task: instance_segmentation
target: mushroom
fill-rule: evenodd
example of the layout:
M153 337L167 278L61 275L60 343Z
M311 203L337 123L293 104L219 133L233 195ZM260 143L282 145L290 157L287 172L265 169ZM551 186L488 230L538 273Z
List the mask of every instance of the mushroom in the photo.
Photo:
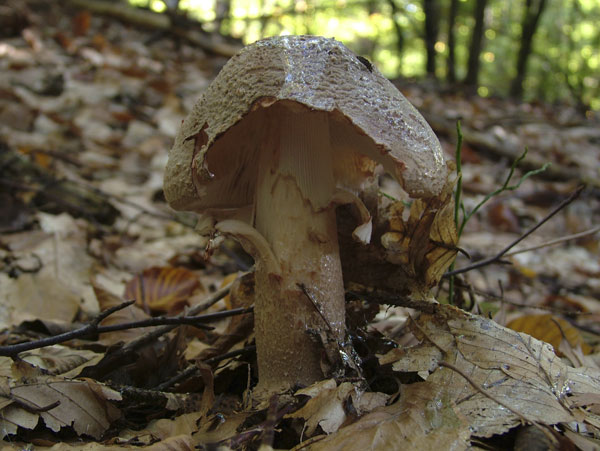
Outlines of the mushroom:
M412 197L436 196L445 184L446 170L439 141L421 115L377 69L366 64L338 41L316 36L280 36L259 41L246 47L229 61L203 94L181 126L169 155L164 184L165 197L173 208L201 213L208 228L237 239L255 259L256 300L254 309L259 382L258 391L268 393L315 382L323 377L322 357L345 339L345 301L336 225L336 205L351 203L357 207L359 222L352 236L365 243L370 241L370 219L368 211L358 197L366 182L373 179L376 168L381 167L395 178Z

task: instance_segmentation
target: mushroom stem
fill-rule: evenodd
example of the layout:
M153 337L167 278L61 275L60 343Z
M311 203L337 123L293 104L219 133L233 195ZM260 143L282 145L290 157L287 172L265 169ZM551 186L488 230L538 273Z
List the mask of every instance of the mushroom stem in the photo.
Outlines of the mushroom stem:
M293 112L293 106L276 104L268 110L269 119L265 128L265 145L261 151L255 205L255 226L267 241L280 266L280 272L275 274L257 266L256 278L255 327L259 376L258 392L273 392L291 387L297 384L309 384L323 378L322 362L323 346L333 346L343 338L345 326L345 310L343 282L337 237L335 206L331 201L334 190L332 162L327 114L309 111ZM328 343L317 343L322 330L327 332Z

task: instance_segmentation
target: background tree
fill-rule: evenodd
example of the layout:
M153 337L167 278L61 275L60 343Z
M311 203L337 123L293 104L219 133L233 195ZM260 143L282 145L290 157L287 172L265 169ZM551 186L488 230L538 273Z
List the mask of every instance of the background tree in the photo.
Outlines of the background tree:
M480 0L346 0L342 8L337 0L211 0L202 2L181 2L181 12L190 18L197 19L206 32L218 31L227 37L249 43L264 37L285 33L294 34L312 33L336 38L358 53L368 58L389 78L403 77L416 78L440 73L437 53L445 53L444 70L448 81L459 79L479 88L479 95L508 95L512 93L527 100L564 101L577 104L583 109L600 110L600 1L596 0L517 0L510 2ZM163 3L155 0L127 0L139 6L168 12Z
M523 82L526 72L528 60L531 54L533 39L539 23L540 18L545 8L546 0L527 0L521 27L522 28L519 52L518 53L516 67L516 75L511 84L510 95L517 98L522 97L523 91Z
M448 47L447 70L447 80L452 83L456 82L455 51L456 44L455 29L455 25L459 2L456 0L450 0L450 3L448 15L448 22L447 43Z
M477 87L478 83L478 79L480 64L480 57L483 45L483 41L485 25L485 12L487 4L487 0L476 0L474 15L475 22L471 38L469 49L469 56L467 66L467 73L464 81L465 85Z
M231 0L217 0L215 4L215 13L216 17L215 21L217 29L220 30L223 21L229 17L231 8Z
M398 55L402 55L404 50L404 43L405 41L403 28L400 22L399 17L400 12L395 0L387 0L389 6L391 10L391 16L393 23L397 42L396 46ZM401 74L402 70L402 59L401 57L398 66L398 70Z
M438 11L439 7L439 2L435 0L423 0L423 8L425 15L425 31L426 61L426 71L427 75L435 78L436 68L436 52L435 45L438 40L439 28L439 15Z

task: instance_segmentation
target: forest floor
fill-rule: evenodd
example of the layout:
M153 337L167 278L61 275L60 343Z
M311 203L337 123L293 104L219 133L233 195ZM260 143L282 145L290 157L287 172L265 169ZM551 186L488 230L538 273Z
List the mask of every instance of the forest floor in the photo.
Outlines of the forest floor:
M566 441L583 449L600 447L600 118L598 112L583 114L571 106L522 103L497 98L472 97L432 82L396 82L438 135L449 160L455 157L458 119L462 128L462 198L467 213L504 184L512 164L527 149L508 186L514 187L526 173L551 163L546 170L525 178L518 188L504 190L489 200L469 220L460 238L456 269L493 256L526 234L528 236L492 263L463 273L454 280L453 304L463 310L450 308L447 277L432 292L440 303L435 309L366 298L352 301L358 316L369 316L368 322L357 327L354 338L369 349L357 351L365 365L363 381L329 379L295 393L295 400L252 405L250 386L256 381L250 314L206 318L214 329L186 326L175 328L162 318L186 311L189 314L225 312L250 306L237 285L237 297L226 297L231 281L250 269L251 262L238 246L227 241L207 255L207 240L194 231L194 216L172 212L161 193L168 152L179 126L202 92L228 59L192 45L184 37L149 29L97 13L49 2L30 9L26 1L10 19L11 27L0 27L0 447L19 449L31 442L36 449L97 449L152 446L153 449L236 448L397 449L399 442L421 449L428 447L464 449L470 444L484 449L507 449L530 435L557 445ZM142 327L99 333L96 327L156 319ZM399 187L382 180L382 190L389 196L402 197ZM58 336L55 342L15 349L13 346ZM452 364L443 364L441 355L453 355ZM527 231L544 221L530 236ZM113 314L97 317L108 308Z

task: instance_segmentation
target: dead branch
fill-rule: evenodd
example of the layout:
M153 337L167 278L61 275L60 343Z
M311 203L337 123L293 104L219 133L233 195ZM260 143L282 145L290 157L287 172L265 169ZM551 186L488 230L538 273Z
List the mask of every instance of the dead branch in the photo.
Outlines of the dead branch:
M12 190L35 192L34 202L44 210L57 211L66 211L74 216L90 218L102 224L112 224L119 214L118 210L104 197L98 195L80 184L70 180L59 178L46 169L30 161L27 157L11 150L0 152L0 184Z
M227 43L223 37L215 33L210 34L201 30L201 24L183 16L179 18L184 22L180 25L177 21L173 21L170 15L132 7L123 2L110 2L99 0L68 0L71 5L89 10L96 14L106 15L136 25L161 31L170 32L184 39L190 43L210 53L227 57L235 55L242 47Z
M522 154L522 149L517 149L492 136L488 133L478 131L473 129L468 126L461 124L461 130L463 137L463 142L467 143L473 147L490 153L494 155L514 161ZM556 164L549 166L546 170L536 175L544 179L560 181L576 180L588 185L595 186L599 186L598 180L591 180L583 176L578 169L574 168L566 167ZM420 111L436 133L448 136L455 136L456 130L455 122L433 113L422 110ZM524 161L520 163L520 167L526 172L538 169L543 166L547 162L530 154Z
M158 317L137 321L107 326L98 326L100 321L116 311L126 308L136 301L129 301L112 308L101 314L90 323L78 329L42 339L14 345L0 346L0 356L15 357L20 353L25 351L42 348L61 343L77 338L95 336L99 334L131 329L166 325L175 327L181 325L191 325L200 329L211 330L214 328L203 323L217 321L224 318L251 312L253 308L241 309L235 309L203 315L193 316L165 317Z
M108 352L102 360L97 365L92 368L85 368L82 373L89 377L98 379L109 372L113 368L117 367L131 361L135 355L137 350L147 345L163 335L178 327L177 325L163 325L126 344L113 352ZM191 308L187 313L188 315L196 315L201 312L206 310L228 294L232 284L229 284L212 294L206 301ZM184 317L184 314L179 315Z
M495 255L491 257L484 259L462 268L447 272L442 276L446 278L476 269L495 263L506 263L501 260L507 253L511 249L534 232L561 210L571 203L578 197L585 187L584 186L580 186L566 199L557 206L547 215L535 225Z
M154 390L160 391L164 391L178 383L193 376L199 371L199 367L196 365L190 365L183 370L183 371L154 388ZM257 346L251 345L238 350L231 351L226 353L203 360L202 363L210 365L220 362L227 359L255 352Z

